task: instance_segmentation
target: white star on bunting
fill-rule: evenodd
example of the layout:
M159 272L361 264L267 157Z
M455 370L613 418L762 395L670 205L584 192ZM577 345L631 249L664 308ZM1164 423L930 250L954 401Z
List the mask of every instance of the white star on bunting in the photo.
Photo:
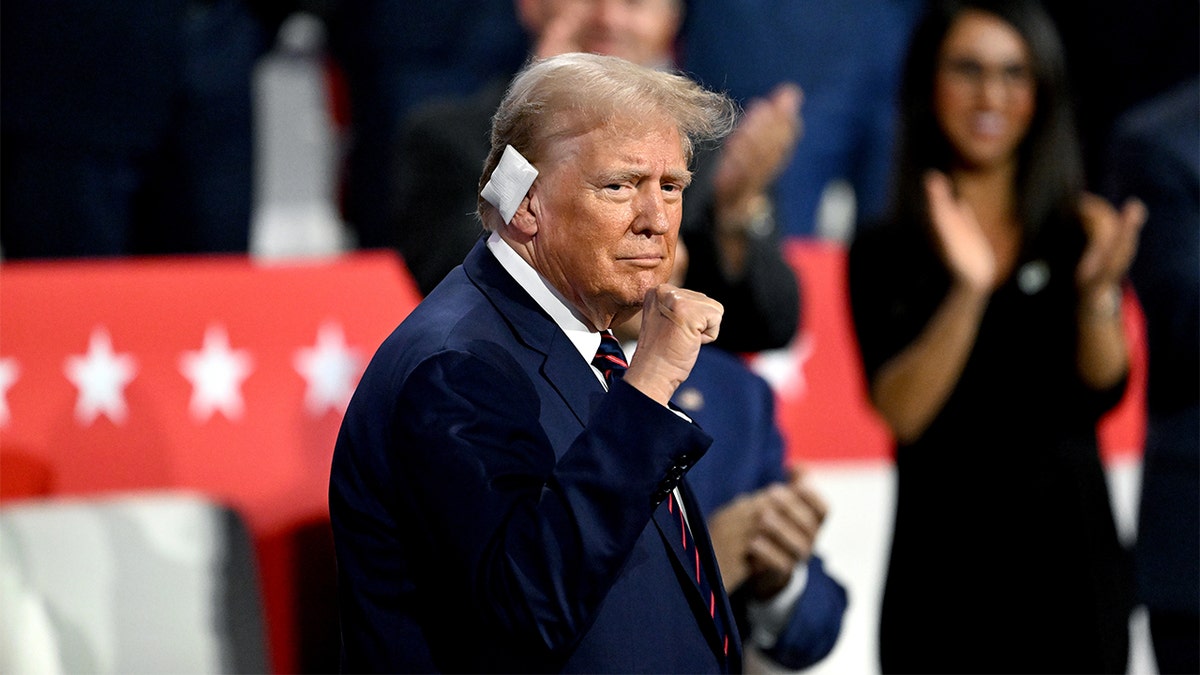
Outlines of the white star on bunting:
M86 426L92 424L102 413L114 423L123 423L127 415L127 407L124 397L124 389L136 375L137 369L135 360L130 354L114 354L110 333L102 326L98 326L91 332L87 354L83 356L69 356L65 361L65 375L79 390L75 411L76 420Z
M320 415L331 409L340 412L345 410L353 393L360 370L362 361L358 350L348 347L341 326L333 322L327 322L318 329L316 345L311 348L302 348L297 351L294 360L294 367L307 383L305 398L306 408L314 415Z
M804 369L815 351L815 336L807 331L801 333L788 347L778 350L767 350L758 354L751 362L751 369L769 383L774 391L795 396L804 396L807 391L807 380Z
M16 381L18 379L20 370L16 360L11 358L0 358L0 426L6 425L10 419L10 410L7 401L7 392Z
M231 350L226 329L219 325L212 325L206 329L201 350L185 352L180 359L180 371L191 383L193 388L188 410L195 421L200 422L208 421L219 409L229 421L240 419L245 410L240 386L253 370L253 360L246 350Z

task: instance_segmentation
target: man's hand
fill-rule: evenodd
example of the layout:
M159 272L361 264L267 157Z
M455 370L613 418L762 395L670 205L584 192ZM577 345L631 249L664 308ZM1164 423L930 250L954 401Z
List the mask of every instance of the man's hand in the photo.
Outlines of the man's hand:
M677 388L688 377L695 362L701 345L715 340L718 334L723 308L721 304L700 293L664 283L647 292L642 310L642 320L637 350L623 379L665 406Z
M828 511L826 503L804 480L803 469L793 468L790 482L774 484L738 498L716 512L707 522L725 586L731 592L747 582L754 597L765 599L772 597L786 586L797 564L807 561L812 553L815 539Z

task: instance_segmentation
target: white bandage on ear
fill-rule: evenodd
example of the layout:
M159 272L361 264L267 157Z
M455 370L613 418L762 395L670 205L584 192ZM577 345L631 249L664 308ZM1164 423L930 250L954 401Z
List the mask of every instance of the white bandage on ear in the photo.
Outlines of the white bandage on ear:
M481 196L498 209L505 223L510 223L521 202L528 192L538 173L537 169L531 164L511 145L507 145L498 164L481 192Z

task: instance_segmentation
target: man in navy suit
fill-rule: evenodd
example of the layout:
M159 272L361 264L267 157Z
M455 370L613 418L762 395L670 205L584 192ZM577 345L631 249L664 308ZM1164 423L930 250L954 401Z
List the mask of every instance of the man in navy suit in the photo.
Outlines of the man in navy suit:
M741 646L700 508L682 480L712 439L668 401L690 372L701 346L717 337L723 308L706 296L666 283L672 267L693 143L719 138L733 126L733 104L686 79L611 57L572 53L533 62L517 75L494 118L491 150L481 181L479 214L490 233L385 341L366 370L344 418L331 469L330 506L339 573L344 668L353 671L594 672L735 672L741 669ZM623 377L607 378L592 362L609 330L643 309L639 348Z

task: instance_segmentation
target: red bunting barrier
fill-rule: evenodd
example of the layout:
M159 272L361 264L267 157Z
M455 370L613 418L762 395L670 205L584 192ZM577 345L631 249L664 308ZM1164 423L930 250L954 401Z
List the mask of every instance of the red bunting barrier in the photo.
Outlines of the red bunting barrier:
M374 349L419 301L415 286L397 257L388 253L364 253L315 262L265 264L238 256L58 262L5 262L0 274L0 499L172 488L199 491L235 507L246 517L258 549L272 665L275 672L297 672L301 666L304 589L298 588L305 562L296 556L302 538L319 542L327 519L328 472L337 430L348 399ZM313 605L330 603L331 588Z
M265 264L238 256L58 262L5 262L0 273L0 502L32 497L170 488L198 491L234 506L246 517L257 546L273 672L336 670L336 612L327 506L328 470L338 426L353 387L379 342L419 303L417 290L398 257L381 251L305 263ZM845 250L835 243L795 239L786 243L786 256L802 280L804 324L792 347L750 360L777 390L779 419L790 459L811 462L890 462L890 436L868 402L845 290ZM1144 436L1145 344L1141 311L1131 291L1125 296L1126 328L1133 354L1133 369L1127 398L1102 424L1100 442L1106 459L1140 453Z

